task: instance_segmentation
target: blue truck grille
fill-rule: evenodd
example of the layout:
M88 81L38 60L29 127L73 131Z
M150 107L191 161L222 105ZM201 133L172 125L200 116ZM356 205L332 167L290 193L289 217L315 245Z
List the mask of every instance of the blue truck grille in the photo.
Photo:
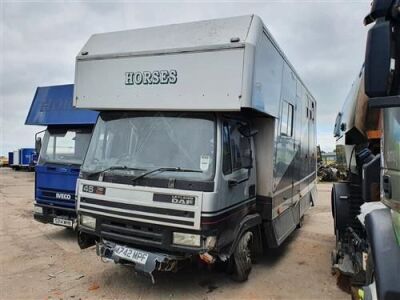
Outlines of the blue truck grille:
M39 188L37 191L37 199L36 199L38 203L63 207L74 208L75 206L75 194L70 192L57 190L41 189Z

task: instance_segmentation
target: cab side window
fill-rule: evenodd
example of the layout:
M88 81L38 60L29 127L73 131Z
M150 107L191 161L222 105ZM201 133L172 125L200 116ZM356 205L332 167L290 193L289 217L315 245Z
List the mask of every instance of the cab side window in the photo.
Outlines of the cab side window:
M231 173L237 170L242 169L243 165L242 158L242 151L251 151L250 146L249 138L244 136L240 133L239 128L244 125L238 122L233 120L223 122L223 173L226 175Z
M230 144L229 140L230 140L229 128L228 124L224 122L223 127L223 174L228 174L232 173L231 158Z

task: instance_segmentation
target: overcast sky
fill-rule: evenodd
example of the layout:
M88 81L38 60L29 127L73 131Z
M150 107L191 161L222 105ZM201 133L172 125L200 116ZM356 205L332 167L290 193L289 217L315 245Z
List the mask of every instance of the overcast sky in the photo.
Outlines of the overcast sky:
M1 53L0 74L0 155L21 147L34 147L34 133L44 128L23 125L37 86L43 86L73 83L75 56L90 36L95 33L121 30L206 19L251 14L259 15L318 102L318 142L324 150L334 150L334 141L332 134L335 117L340 108L363 61L365 42L367 29L362 24L363 17L369 12L370 0L360 1L291 1L225 2L129 2L55 2L5 2L0 0L1 15L0 26Z

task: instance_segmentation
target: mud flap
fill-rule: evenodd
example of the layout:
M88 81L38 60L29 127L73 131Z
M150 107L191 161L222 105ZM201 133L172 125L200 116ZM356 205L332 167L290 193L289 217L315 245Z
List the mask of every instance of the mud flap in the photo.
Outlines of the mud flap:
M310 197L311 206L314 207L317 200L317 191L316 186L315 184L311 190L311 199Z
M236 238L231 245L226 253L228 257L232 255L234 252L239 241L239 239L242 235L242 234L248 230L252 229L262 224L262 219L260 215L258 214L251 214L253 215L248 215L242 219L242 220L238 225L235 231L235 235L234 235ZM256 233L258 234L253 238L261 238L261 233L258 228ZM257 246L262 248L262 242L257 240L256 245ZM261 253L263 249L257 249L256 253Z

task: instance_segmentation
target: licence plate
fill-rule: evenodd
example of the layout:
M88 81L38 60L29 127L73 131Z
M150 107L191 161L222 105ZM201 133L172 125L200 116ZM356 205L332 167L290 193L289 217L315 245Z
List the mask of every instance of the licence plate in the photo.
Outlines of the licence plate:
M73 225L72 220L65 219L61 218L53 218L53 223L59 225L67 227L72 227Z
M135 249L129 248L124 246L116 245L114 249L114 254L121 258L137 263L145 265L144 264L146 263L148 256L148 254L137 250Z

